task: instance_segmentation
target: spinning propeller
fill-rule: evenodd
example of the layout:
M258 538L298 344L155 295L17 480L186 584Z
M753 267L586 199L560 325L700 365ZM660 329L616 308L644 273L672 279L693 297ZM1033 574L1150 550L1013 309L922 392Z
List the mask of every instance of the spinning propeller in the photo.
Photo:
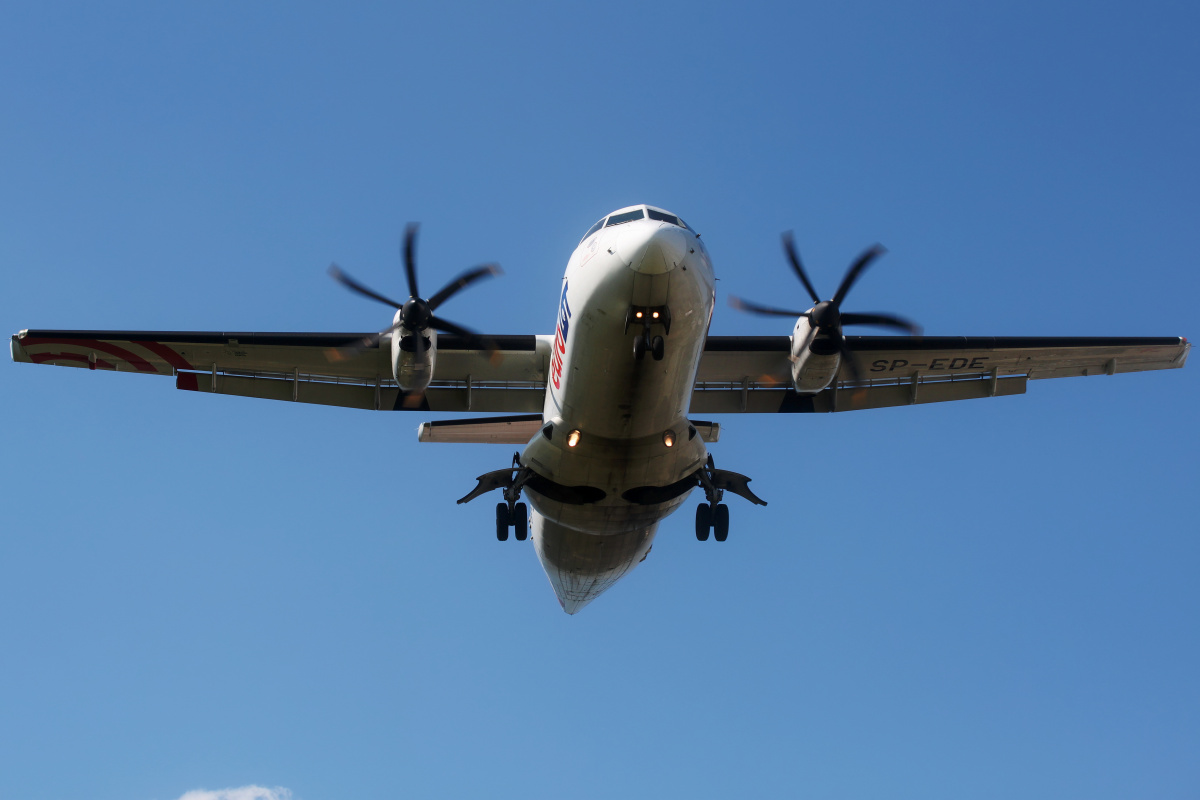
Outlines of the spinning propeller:
M882 245L874 245L861 254L849 268L832 299L822 301L808 278L795 247L792 232L786 232L782 237L784 250L790 264L814 302L814 307L807 311L786 310L757 304L734 297L730 297L730 305L739 310L764 316L806 317L818 332L827 334L848 365L855 381L859 379L858 365L845 340L842 330L843 325L873 325L897 329L912 335L920 335L921 328L909 320L893 315L880 313L843 313L840 307L848 292L871 263L886 252Z
M398 319L393 325L346 348L331 351L331 357L337 359L344 358L377 345L382 337L402 327L413 332L413 348L419 360L426 348L424 333L431 328L446 333L462 336L479 349L495 350L493 344L472 331L448 320L435 316L434 311L454 295L475 282L503 272L497 264L487 264L467 270L441 288L429 299L424 299L419 295L415 262L415 243L418 225L411 222L406 228L402 252L410 298L406 302L401 303L375 292L350 277L335 264L330 266L329 273L335 280L355 292L401 311Z

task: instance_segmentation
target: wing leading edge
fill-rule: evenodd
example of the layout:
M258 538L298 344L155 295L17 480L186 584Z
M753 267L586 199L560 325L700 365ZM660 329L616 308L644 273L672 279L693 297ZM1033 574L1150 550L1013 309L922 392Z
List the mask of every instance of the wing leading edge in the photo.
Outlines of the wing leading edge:
M406 395L394 382L390 362L390 339L384 338L378 347L332 358L330 352L362 340L365 333L285 333L82 331L28 330L12 336L11 349L13 361L174 377L177 389L378 410L469 411L504 413L541 412L552 336L488 336L499 347L495 354L471 348L461 336L439 336L436 379L423 396Z
M842 363L835 384L816 395L800 395L791 388L790 337L708 337L692 396L692 413L753 413L834 412L1025 393L1027 380L1183 368L1191 345L1182 337L845 337L858 362L859 381L854 381L852 369Z

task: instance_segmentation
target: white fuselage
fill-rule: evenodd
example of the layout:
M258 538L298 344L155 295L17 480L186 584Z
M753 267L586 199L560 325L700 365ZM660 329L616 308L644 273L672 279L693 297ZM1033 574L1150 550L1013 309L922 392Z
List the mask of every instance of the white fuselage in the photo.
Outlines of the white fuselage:
M692 485L688 480L705 462L708 452L687 418L692 389L714 305L714 275L708 254L698 235L683 227L646 218L601 229L584 240L573 253L564 276L541 432L528 443L520 460L539 477L524 488L534 512L531 517L534 545L563 608L572 614L604 591L647 555L659 522L686 501ZM637 310L647 319L656 312L649 336L663 336L662 360L635 357L634 341L645 334Z

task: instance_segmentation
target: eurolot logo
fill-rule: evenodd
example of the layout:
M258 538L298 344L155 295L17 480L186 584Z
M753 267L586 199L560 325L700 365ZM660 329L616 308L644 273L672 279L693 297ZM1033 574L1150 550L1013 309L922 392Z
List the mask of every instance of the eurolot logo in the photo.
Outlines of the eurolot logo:
M555 337L553 347L551 369L551 383L556 390L560 388L563 365L563 357L566 351L565 344L568 332L571 313L567 299L568 283L564 282L561 298Z

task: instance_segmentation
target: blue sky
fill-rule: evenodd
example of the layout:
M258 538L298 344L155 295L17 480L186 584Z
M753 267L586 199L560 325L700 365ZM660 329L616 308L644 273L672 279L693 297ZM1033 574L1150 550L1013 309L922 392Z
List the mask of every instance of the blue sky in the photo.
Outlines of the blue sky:
M733 500L730 542L695 542L688 508L664 524L649 560L576 618L563 615L529 545L494 541L491 504L454 505L478 474L509 463L510 447L417 445L418 417L175 392L171 381L4 363L0 397L0 798L174 799L193 789L282 786L295 798L798 795L827 798L1186 797L1200 785L1200 592L1195 490L1199 370L1032 383L1027 396L804 418L726 417L718 464L751 475L766 509ZM24 328L343 331L383 328L388 312L337 287L323 272L333 259L384 293L401 291L397 246L405 221L420 219L422 280L430 286L479 261L499 260L506 277L453 299L450 318L493 333L551 332L562 267L582 232L608 210L643 201L675 210L706 237L720 280L714 334L786 334L788 323L737 315L724 305L729 293L789 306L805 296L780 257L779 232L792 228L821 293L829 294L852 257L876 240L891 250L855 289L847 308L905 313L935 335L1197 335L1198 11L1187 3L827 4L439 4L331 9L300 3L108 4L9 7L0 26L0 265L0 318L9 334Z

